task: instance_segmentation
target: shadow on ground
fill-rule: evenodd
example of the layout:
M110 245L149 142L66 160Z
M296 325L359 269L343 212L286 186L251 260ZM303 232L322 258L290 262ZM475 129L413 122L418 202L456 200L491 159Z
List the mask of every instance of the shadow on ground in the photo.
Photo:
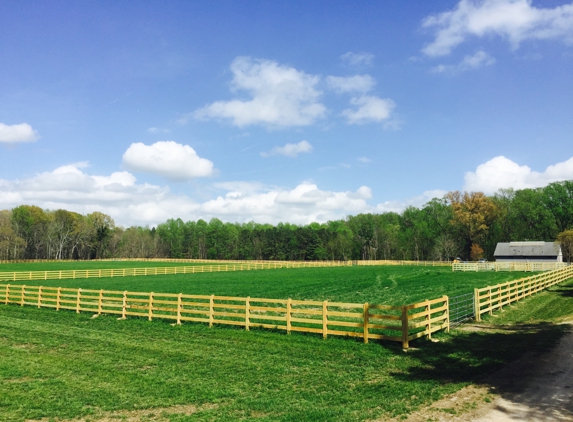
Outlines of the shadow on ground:
M408 351L409 355L417 360L417 364L411 367L408 372L391 374L395 378L405 381L420 379L429 379L444 383L452 383L468 382L486 387L501 398L496 401L498 409L491 409L496 415L482 420L518 420L573 421L573 327L565 324L559 325L540 323L514 326L498 326L474 325L436 343L424 342L417 344L418 348ZM570 295L571 289L564 289Z

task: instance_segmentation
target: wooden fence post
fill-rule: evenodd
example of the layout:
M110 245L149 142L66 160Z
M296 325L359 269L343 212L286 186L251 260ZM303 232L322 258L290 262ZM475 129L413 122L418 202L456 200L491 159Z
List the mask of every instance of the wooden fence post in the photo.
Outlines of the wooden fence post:
M21 293L21 301L20 306L23 306L24 305L25 295L25 287L27 286L23 285L22 284Z
M210 329L213 325L214 315L214 295L211 295L210 297L209 316L209 325Z
M446 319L447 325L446 332L450 333L450 323L449 304L449 297L446 295L444 295L444 297L446 304Z
M328 323L327 314L328 310L327 305L327 300L323 301L322 311L323 327L323 338L325 339L327 338L328 328Z
M480 304L480 300L479 291L476 287L474 290L474 318L476 322L480 322L481 321Z
M249 328L250 322L250 296L246 298L245 303L245 327L246 331L249 331L251 329Z
M401 329L402 333L402 348L404 349L408 349L409 347L409 343L408 336L409 332L408 327L408 310L407 306L402 306L402 310L401 321L402 325Z
M292 304L292 300L290 297L287 301L286 321L286 324L287 334L291 334L291 324Z
M426 299L426 303L424 306L425 312L426 314L425 319L426 321L425 330L427 333L427 338L431 340L431 329L430 306L429 301L430 300Z
M101 289L99 293L98 304L98 315L101 315L103 310L103 289Z
M127 300L127 291L125 291L123 292L122 305L122 314L121 319L124 320L126 319Z
M41 308L42 291L42 286L39 286L38 291L38 300L37 304L38 308Z
M181 325L181 317L182 299L182 293L179 293L178 297L177 312L177 325Z
M153 313L153 302L154 292L151 292L149 297L148 316L148 320L151 321L152 321Z
M76 309L76 313L80 313L81 294L81 289L80 287L77 291Z
M364 343L367 344L369 340L369 307L368 303L364 303L363 308L363 333Z
M61 287L58 287L57 291L56 300L56 311L59 311L61 302Z

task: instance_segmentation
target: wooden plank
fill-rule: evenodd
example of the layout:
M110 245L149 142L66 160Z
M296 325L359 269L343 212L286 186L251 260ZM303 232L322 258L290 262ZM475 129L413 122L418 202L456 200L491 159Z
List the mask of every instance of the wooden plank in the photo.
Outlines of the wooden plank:
M291 323L294 322L302 323L317 324L322 324L322 319L310 319L294 317L291 317Z
M354 327L363 328L365 324L361 323L343 321L329 320L328 321L328 326L337 326Z
M286 316L282 316L262 315L255 315L251 314L250 317L251 320L268 320L285 321L285 323L287 319Z

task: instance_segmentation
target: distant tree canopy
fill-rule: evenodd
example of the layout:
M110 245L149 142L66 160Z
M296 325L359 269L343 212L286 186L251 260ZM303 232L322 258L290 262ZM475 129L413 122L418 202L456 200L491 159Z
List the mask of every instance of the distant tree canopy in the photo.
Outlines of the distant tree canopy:
M467 259L492 258L497 243L521 240L560 241L569 260L573 250L573 181L554 182L543 188L517 190L503 189L490 197L480 192L450 192L443 198L434 198L421 208L408 207L402 213L360 214L321 224L315 223L300 226L282 222L276 225L253 223L225 223L218 219L191 221L185 222L180 219L170 219L154 228L144 227L132 227L125 229L116 225L111 217L100 212L83 215L65 210L44 210L36 206L22 205L10 210L0 211L0 259L92 259L116 257L150 258L155 257L214 259L315 260L393 259L408 260L451 260L457 256Z

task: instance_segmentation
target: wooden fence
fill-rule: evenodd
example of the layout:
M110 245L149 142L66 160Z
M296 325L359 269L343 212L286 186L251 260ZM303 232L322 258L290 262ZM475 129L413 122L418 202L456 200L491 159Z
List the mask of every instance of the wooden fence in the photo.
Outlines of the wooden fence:
M562 282L573 277L573 266L567 266L567 267L520 279L474 290L475 312L475 317L476 321L481 321L481 315L487 313L491 315L494 311L499 310L512 303L523 299L549 287Z
M568 263L558 262L486 262L484 263L472 262L466 263L452 263L452 271L468 271L472 272L485 271L510 271L533 272L549 271L564 268L568 266Z
M164 267L109 269L62 270L5 272L0 272L0 281L16 281L37 280L60 279L78 279L110 277L143 276L157 275L188 274L212 272L220 272L254 270L286 268L310 268L346 266L346 262L334 262L330 261L318 262L268 262L236 264L201 266L186 266Z
M159 318L172 320L176 325L186 321L204 323L211 327L215 324L243 326L247 330L253 327L283 330L289 333L298 331L321 334L325 338L329 335L359 337L366 343L371 339L401 342L404 349L409 348L409 342L423 336L431 337L432 333L444 329L449 330L449 310L447 297L401 306L362 304L322 301L197 295L81 289L54 287L0 284L0 303L24 305L69 310L99 314L114 314L124 319L130 316L152 319Z

